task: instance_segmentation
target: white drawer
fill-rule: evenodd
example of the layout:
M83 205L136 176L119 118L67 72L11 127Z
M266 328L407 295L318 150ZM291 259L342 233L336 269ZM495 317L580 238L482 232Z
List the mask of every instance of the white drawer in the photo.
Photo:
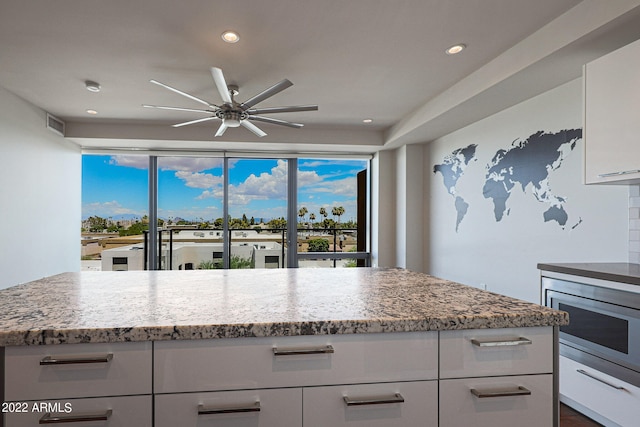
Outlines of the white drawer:
M553 327L534 327L532 328L517 328L444 331L440 333L440 378L461 378L506 375L521 375L553 372Z
M14 412L5 414L5 427L33 427L39 425L40 420L49 414L53 417L88 417L96 419L92 421L58 421L64 425L70 425L76 427L152 427L152 396L129 396L127 397L109 397L61 400L50 400L39 402L27 402L27 412L21 413ZM101 420L109 409L111 411L106 420ZM49 405L49 408L39 407L40 404ZM50 413L47 409L54 409ZM61 412L56 413L57 409Z
M627 383L567 358L561 355L560 360L560 400L576 408L605 425L611 425L630 426L637 425L640 418L640 388ZM579 369L588 375L579 373ZM606 381L609 385L597 380ZM617 389L611 386L624 388Z
M155 396L155 427L203 427L207 426L226 427L302 427L302 388L291 388L281 389L203 393L163 394Z
M552 375L530 375L524 376L440 380L440 427L458 427L465 426L484 427L507 426L530 427L553 427L553 382ZM472 393L472 389L482 396L492 393L524 393L526 389L532 393L529 395L519 395L488 397L478 397Z
M303 426L308 427L338 427L345 426L376 427L403 426L438 427L438 398L437 381L421 381L416 382L352 385L325 387L305 388L303 402Z
M154 369L156 393L175 393L180 392L305 386L390 381L424 380L437 378L438 353L437 332L415 333L347 334L341 335L303 336L177 341L161 341L155 343ZM307 350L322 349L332 345L334 353L287 355L275 356L274 349L285 350L296 349Z
M152 394L152 343L139 343L108 343L6 347L5 352L5 399L13 401L25 400L54 399L119 395ZM75 358L83 358L86 363L95 359L95 363L42 364L40 363L73 362ZM105 355L112 355L109 361L104 361ZM50 362L42 361L48 357Z

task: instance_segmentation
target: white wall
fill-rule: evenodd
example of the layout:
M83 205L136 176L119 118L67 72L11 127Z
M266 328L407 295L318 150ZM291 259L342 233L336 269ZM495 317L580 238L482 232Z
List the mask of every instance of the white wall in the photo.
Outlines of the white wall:
M516 139L524 140L537 131L553 132L582 127L582 88L578 79L443 137L425 146L424 167L425 190L427 195L424 205L425 232L424 263L426 271L436 276L475 286L486 284L488 290L539 303L539 274L535 264L542 262L626 262L628 258L628 206L629 194L627 186L587 186L582 184L582 139L578 140L574 149L567 154L560 168L549 172L549 186L556 196L567 197L564 206L569 218L564 228L554 221L544 222L542 215L550 206L535 199L529 186L524 193L519 187L514 188L507 202L508 214L499 221L495 220L492 200L483 196L483 187L486 177L486 166L499 149L508 149ZM441 173L433 174L433 168L455 149L466 147L471 144L477 144L475 160L470 162L456 185L456 191L470 206L456 233L456 212L454 205L454 197L446 191Z
M0 289L66 271L79 271L80 265L81 166L81 156L79 147L46 129L46 113L0 87L0 157L2 164L0 171L0 204L1 208L0 225Z
M371 167L372 184L371 189L371 245L372 267L396 267L396 261L396 174L395 151L379 151L372 160Z

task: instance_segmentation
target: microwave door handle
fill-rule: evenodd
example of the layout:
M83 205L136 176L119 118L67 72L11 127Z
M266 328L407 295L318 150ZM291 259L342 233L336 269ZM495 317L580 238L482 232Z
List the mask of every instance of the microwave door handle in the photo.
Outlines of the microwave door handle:
M600 378L599 378L592 374L582 369L576 369L577 372L590 378L600 382L608 386L617 390L623 391L627 391L624 387L615 385L608 382Z

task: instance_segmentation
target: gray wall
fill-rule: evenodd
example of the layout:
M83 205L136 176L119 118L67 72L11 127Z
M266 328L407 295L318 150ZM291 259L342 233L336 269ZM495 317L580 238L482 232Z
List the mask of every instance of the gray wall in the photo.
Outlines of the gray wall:
M629 259L629 208L630 192L627 186L587 186L582 184L582 162L583 139L576 140L573 151L565 144L560 164L552 164L548 174L548 188L535 194L531 183L523 190L517 182L508 196L503 217L498 221L495 216L493 199L483 196L489 166L499 149L507 150L539 131L553 133L582 127L582 85L579 79L524 102L425 145L424 160L425 199L424 208L424 270L434 275L474 286L486 286L488 290L535 302L539 302L539 274L535 265L540 262L598 262L613 261L624 262ZM443 164L454 150L476 144L475 158L466 165L453 190L449 190L444 186L443 174L433 172L435 164ZM567 220L564 226L553 220L545 221L544 215L554 203L566 212ZM458 214L454 201L459 195L469 207L456 229ZM498 180L509 177L509 170L504 170ZM523 163L537 161L532 156Z

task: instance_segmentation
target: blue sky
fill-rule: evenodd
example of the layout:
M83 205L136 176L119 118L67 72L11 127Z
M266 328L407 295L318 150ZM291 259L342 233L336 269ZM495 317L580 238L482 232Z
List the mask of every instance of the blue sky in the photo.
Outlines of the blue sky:
M83 155L82 218L94 216L117 219L146 215L147 209L148 157L132 155L101 156L95 155ZM223 159L218 158L172 157L159 157L158 216L165 219L174 218L213 220L222 216ZM240 217L244 214L257 220L286 216L286 160L270 159L229 159L230 205L229 209L231 217ZM333 206L342 206L346 209L341 221L356 220L356 173L366 168L366 160L334 160L298 159L298 207L304 206L318 218L320 206L330 211Z

